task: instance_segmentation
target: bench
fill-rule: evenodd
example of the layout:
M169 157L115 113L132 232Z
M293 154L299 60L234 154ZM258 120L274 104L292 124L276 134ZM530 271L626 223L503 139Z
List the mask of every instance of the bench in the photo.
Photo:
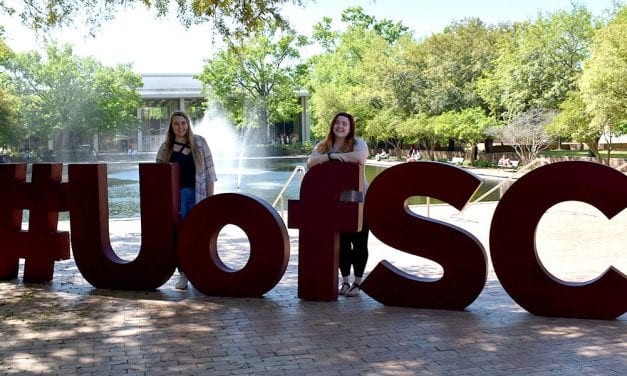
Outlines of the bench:
M520 161L516 160L502 159L500 160L499 160L497 164L498 168L511 168L513 172L514 171L518 168Z
M464 157L453 157L449 162L453 164L455 164L462 165L464 161Z
M389 159L389 154L385 153L386 154L380 153L375 155L375 159L376 161L387 160Z
M511 160L510 162L510 166L512 170L512 171L516 171L519 165L520 161L516 160Z

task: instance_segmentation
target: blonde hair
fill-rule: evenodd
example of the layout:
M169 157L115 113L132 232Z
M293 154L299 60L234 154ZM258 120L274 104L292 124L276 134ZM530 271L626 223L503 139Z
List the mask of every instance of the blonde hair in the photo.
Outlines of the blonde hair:
M183 111L176 111L171 114L169 124L168 130L166 134L164 160L169 162L173 151L173 147L175 139L175 135L172 127L173 123L174 117L179 116L185 118L188 124L188 130L186 136L186 143L190 149L197 170L201 170L204 166L204 161L194 141L194 137L189 116Z

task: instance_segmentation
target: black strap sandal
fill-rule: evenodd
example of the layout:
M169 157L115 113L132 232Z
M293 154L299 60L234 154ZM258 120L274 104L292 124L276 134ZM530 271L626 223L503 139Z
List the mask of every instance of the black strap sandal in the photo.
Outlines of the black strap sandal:
M350 288L350 284L346 282L343 282L338 293L340 295L346 295Z
M350 288L346 293L346 296L349 297L354 297L359 295L361 290L360 285L361 284L354 283L353 284Z

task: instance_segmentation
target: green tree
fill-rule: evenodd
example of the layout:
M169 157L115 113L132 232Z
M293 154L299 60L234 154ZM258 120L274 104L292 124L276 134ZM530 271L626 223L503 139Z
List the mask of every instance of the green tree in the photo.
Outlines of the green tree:
M592 46L592 57L586 62L581 81L581 94L587 113L592 116L591 127L607 138L608 144L607 156L608 162L612 152L611 137L619 135L625 131L624 126L627 121L627 45L626 41L627 35L627 7L623 7L609 23L606 27L599 30L595 36Z
M424 64L416 67L423 70L422 74L426 79L424 90L413 94L414 100L420 110L436 115L450 111L454 111L477 106L486 107L476 90L476 82L484 73L493 69L494 61L498 57L497 43L502 37L503 29L486 26L480 19L470 18L459 22L455 22L445 28L443 32L432 35L421 43L421 48L424 55Z
M566 100L560 104L559 109L560 111L546 129L547 133L556 139L563 137L570 138L575 141L585 143L591 151L599 158L598 145L599 140L603 132L602 128L596 127L592 122L592 116L588 113L580 91L574 91L569 93Z
M134 132L137 128L137 109L143 105L143 101L136 89L143 86L141 77L133 72L131 66L124 64L110 67L98 65L91 79L90 99L93 103L94 112L90 114L92 132L94 128L98 133L109 135L116 133Z
M299 62L300 55L298 49L306 43L306 39L291 31L280 31L276 25L256 31L251 37L236 38L229 41L229 46L207 62L199 78L215 103L225 109L232 121L241 126L253 126L261 128L266 142L271 139L271 124L279 122L292 121L294 115L301 111L294 91L302 85L305 69Z
M328 131L329 121L338 111L348 111L354 115L358 124L360 135L379 141L384 141L396 148L400 148L401 140L396 132L387 132L392 130L389 126L397 121L386 122L380 112L393 107L390 89L385 86L383 76L393 62L394 49L407 29L399 23L384 20L380 21L373 17L364 14L361 7L346 9L342 15L343 22L348 23L346 31L340 32L331 30L329 17L324 19L314 27L314 39L325 48L326 52L310 59L309 89L312 93L311 102L314 124L312 131L315 136L322 137ZM379 131L385 131L383 136Z
M392 53L386 68L381 76L381 83L386 89L390 97L387 101L395 113L403 119L407 119L409 124L401 134L408 134L407 129L411 129L410 134L417 134L417 127L427 127L418 138L404 138L411 143L418 141L429 151L429 158L437 144L446 143L446 138L456 139L463 143L477 143L469 135L474 132L476 124L459 122L463 117L459 113L475 107L479 113L487 107L476 91L476 82L486 70L493 69L492 61L497 55L496 44L503 33L502 29L487 26L477 19L468 19L450 24L445 30L426 39L417 41L408 36L401 38ZM428 121L423 116L429 116L434 118ZM436 137L431 134L435 131L440 132Z
M439 131L443 137L453 139L463 145L465 150L470 151L470 158L473 163L476 157L472 151L474 147L488 136L487 131L491 128L496 126L497 122L495 118L490 116L485 115L484 110L478 107L466 108L460 111L451 111L440 115L440 123L443 125Z
M393 148L395 156L400 159L402 155L401 148L403 144L404 138L401 132L401 126L405 120L397 113L390 108L386 108L376 113L376 115L368 121L363 133L370 138L378 142L384 142Z
M442 136L442 127L445 126L442 122L443 118L439 116L427 116L425 113L411 114L400 127L400 133L407 139L416 140L420 143L427 154L427 159L434 160L435 158L434 149L440 144L446 142L446 138Z
M567 93L575 89L582 70L582 62L589 56L589 47L596 25L590 12L581 5L573 5L571 12L561 11L547 15L541 15L533 22L527 22L514 25L511 35L501 39L499 49L500 53L493 71L486 72L484 77L478 84L479 93L489 106L493 113L497 114L507 121L530 108L542 108L557 109L559 104L566 98Z
M147 8L154 10L156 17L162 17L171 12L175 12L181 23L186 26L206 22L211 22L216 30L223 35L245 35L268 23L288 25L281 13L281 4L291 4L302 5L304 0L263 0L241 1L197 0L128 0L122 1L100 0L31 0L21 2L21 8L0 0L0 9L10 15L17 14L24 24L32 29L45 32L51 29L78 24L84 24L88 26L93 36L103 22L114 18L117 12L139 4L143 5Z
M0 73L0 143L0 147L4 148L10 145L15 145L19 139L22 131L17 120L17 109L19 106L19 98L13 94L12 90L9 90L12 86L10 81L6 75Z
M16 142L20 133L19 125L17 121L16 112L19 105L19 100L14 94L14 86L11 81L9 76L4 72L0 72L0 147L5 147ZM6 44L3 37L4 33L4 29L0 26L0 66L7 64L8 60L12 58L13 52Z
M131 72L129 66L119 66L115 68L104 67L92 58L82 58L74 56L70 46L59 47L51 43L46 49L44 58L37 51L18 54L7 62L6 69L15 85L17 94L22 101L18 110L19 120L26 131L24 137L41 145L53 136L62 137L64 141L69 141L68 147L75 147L99 133L111 134L118 130L124 131L137 124L136 110L143 103L136 89L141 86L141 77Z
M392 44L408 33L409 28L398 22L394 22L388 19L378 20L373 16L367 15L363 12L363 8L359 6L347 8L342 14L341 21L355 28L368 29L374 30L376 34L382 36L388 43Z

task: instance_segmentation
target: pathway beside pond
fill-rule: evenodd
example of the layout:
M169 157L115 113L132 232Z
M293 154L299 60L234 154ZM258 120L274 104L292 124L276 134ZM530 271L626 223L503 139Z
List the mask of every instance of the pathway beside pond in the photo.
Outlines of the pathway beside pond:
M480 176L488 176L498 178L508 178L516 173L510 169L484 168L479 168L464 166L460 166ZM408 162L402 161L378 161L369 159L366 163L367 165L383 167L390 167L399 164ZM409 162L412 163L422 163L420 162Z

